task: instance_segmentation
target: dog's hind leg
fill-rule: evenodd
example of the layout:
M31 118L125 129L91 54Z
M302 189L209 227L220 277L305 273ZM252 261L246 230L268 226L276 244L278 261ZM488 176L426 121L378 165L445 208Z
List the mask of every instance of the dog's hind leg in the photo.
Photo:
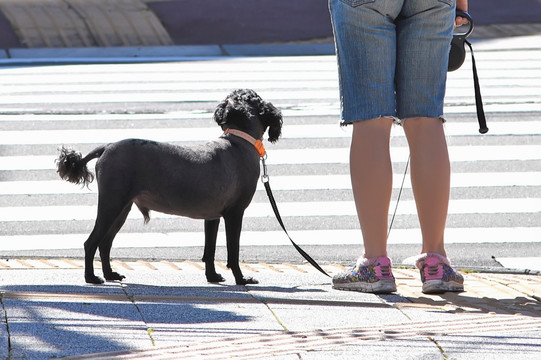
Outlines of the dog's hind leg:
M209 220L205 220L204 230L205 234L205 243L204 254L202 260L205 264L205 274L208 282L214 283L226 281L221 275L216 272L215 265L215 255L217 235L220 222L220 218L217 219Z
M96 251L100 242L100 235L101 231L96 222L96 224L88 239L84 242L85 258L85 281L88 283L97 284L101 284L105 281L99 277L95 276L93 262Z
M104 195L100 194L98 202L98 213L94 228L88 239L84 244L85 254L85 279L87 283L98 284L102 284L104 280L94 274L94 270L93 263L96 251L99 246L111 236L111 243L117 231L113 231L119 215L123 213L125 206L117 202L115 203L115 199Z
M106 280L111 281L117 280L119 281L125 278L125 276L113 271L111 267L110 260L110 256L112 244L115 237L118 232L122 227L131 209L132 203L129 203L118 216L115 222L109 231L106 236L99 245L99 249L102 266L103 273Z
M227 267L231 269L235 278L237 285L258 284L257 280L251 277L244 277L240 268L239 262L240 240L240 235L242 227L242 222L244 210L236 211L229 212L224 216L226 231L227 255Z

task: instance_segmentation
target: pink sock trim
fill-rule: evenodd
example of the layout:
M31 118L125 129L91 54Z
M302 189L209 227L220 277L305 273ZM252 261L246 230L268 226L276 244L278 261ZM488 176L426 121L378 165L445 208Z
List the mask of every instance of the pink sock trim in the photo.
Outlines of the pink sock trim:
M429 258L437 258L437 260L451 267L449 259L437 253L424 253L426 254L422 254L417 258L416 263L416 268L421 269L424 262Z
M360 257L357 261L357 267L364 266L370 266L370 265L374 266L378 264L378 263L383 266L391 266L391 260L387 257L381 257L369 258Z

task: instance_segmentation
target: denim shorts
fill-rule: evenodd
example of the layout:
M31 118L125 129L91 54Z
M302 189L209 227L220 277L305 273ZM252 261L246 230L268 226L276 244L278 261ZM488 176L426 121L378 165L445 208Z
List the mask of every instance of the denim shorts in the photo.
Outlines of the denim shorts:
M442 117L449 55L455 16L456 0L329 0L329 6L335 39L339 76L342 124L380 117L390 117L401 119L413 117Z

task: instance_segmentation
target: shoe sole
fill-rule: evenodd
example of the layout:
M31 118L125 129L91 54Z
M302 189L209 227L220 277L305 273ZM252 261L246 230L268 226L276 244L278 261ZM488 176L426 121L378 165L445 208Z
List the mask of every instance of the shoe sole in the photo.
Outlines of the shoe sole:
M379 294L396 292L397 288L394 280L380 280L380 281L373 283L354 282L350 283L338 284L333 284L332 288L339 290L356 291L361 292Z
M465 290L463 284L453 281L447 281L447 282L440 280L428 280L423 283L422 292L426 294L437 294L447 292L461 292Z

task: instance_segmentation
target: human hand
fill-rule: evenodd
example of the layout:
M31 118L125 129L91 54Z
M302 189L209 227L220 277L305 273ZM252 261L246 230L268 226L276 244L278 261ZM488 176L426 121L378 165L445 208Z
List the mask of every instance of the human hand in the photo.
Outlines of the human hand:
M457 10L461 10L465 12L469 11L468 10L468 0L457 0L456 2L456 6ZM455 27L458 27L466 24L469 22L466 18L459 16L457 16L455 20Z

